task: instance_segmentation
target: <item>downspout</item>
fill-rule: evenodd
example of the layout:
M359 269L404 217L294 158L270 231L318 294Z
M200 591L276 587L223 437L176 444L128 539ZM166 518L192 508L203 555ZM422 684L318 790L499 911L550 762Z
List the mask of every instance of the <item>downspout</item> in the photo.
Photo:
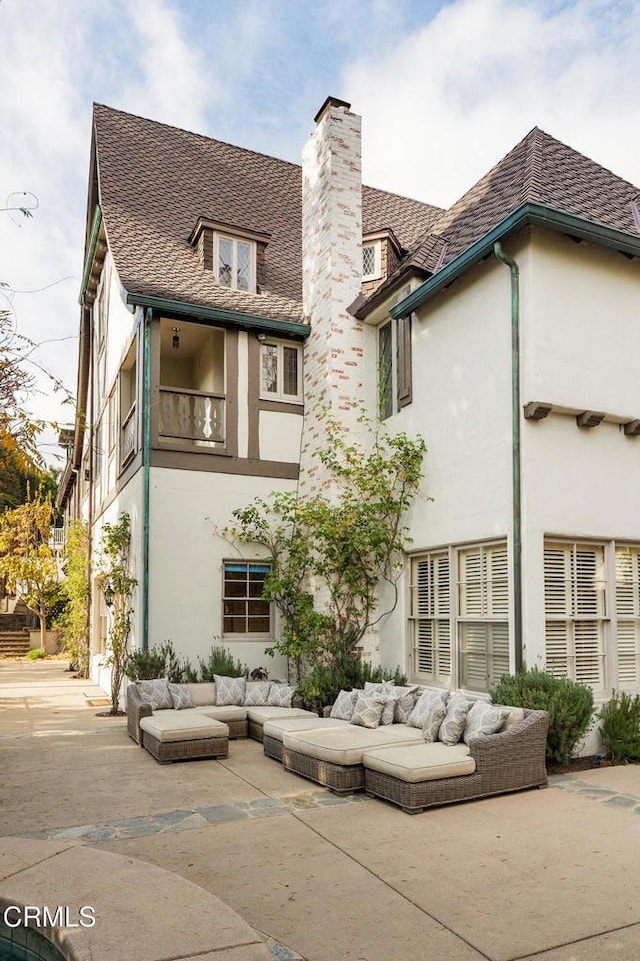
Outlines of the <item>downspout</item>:
M511 372L512 394L512 493L513 527L514 642L515 667L516 671L522 670L523 663L522 610L522 567L521 514L521 449L520 426L520 312L519 269L517 263L505 253L500 242L494 243L493 250L496 258L509 268L511 283Z
M152 309L147 309L143 319L143 473L143 596L142 600L143 608L142 649L147 651L149 638L149 525L150 503L150 450L151 420L150 413L151 395L151 324L153 313Z

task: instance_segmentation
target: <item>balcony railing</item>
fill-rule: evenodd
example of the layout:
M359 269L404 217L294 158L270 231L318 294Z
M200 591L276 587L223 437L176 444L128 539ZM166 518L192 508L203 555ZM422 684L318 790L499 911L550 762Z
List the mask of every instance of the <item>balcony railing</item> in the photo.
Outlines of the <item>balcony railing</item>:
M54 551L62 551L65 545L64 528L51 528L50 532L49 545Z
M133 455L136 449L137 429L136 431L137 423L135 413L135 402L134 402L125 417L121 429L121 444L120 451L121 465L124 466Z
M225 394L207 393L191 390L162 387L160 391L159 422L159 437L164 440L175 440L188 442L196 446L215 447L225 446Z

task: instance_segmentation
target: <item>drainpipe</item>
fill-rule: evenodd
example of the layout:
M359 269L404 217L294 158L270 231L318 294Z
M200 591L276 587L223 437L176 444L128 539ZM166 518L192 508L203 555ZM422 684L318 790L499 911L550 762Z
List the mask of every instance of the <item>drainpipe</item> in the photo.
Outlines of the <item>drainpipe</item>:
M500 242L494 243L493 250L496 258L509 268L511 283L511 324L512 404L512 495L513 517L513 573L514 595L514 646L516 671L521 670L523 665L522 613L522 555L521 532L521 459L520 436L520 339L519 328L520 316L519 271L517 263L505 253Z
M143 343L143 518L143 567L142 600L143 610L142 649L147 651L149 636L149 535L150 489L150 441L151 427L150 423L151 389L151 323L153 315L152 309L147 309L143 321L144 338Z

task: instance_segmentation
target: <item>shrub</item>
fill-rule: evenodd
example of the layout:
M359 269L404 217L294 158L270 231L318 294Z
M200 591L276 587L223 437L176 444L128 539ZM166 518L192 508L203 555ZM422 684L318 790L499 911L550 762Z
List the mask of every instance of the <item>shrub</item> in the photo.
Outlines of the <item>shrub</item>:
M151 648L146 650L140 649L130 653L126 669L127 678L134 681L166 677L171 683L192 683L198 681L198 672L192 666L188 659L180 659L176 653L171 641L166 641L159 645L155 645Z
M396 684L406 684L406 677L397 666L394 673L380 667L374 667L363 659L360 651L334 655L333 663L316 663L308 675L299 681L297 689L305 706L312 710L319 711L324 707L333 704L340 690L362 689L366 682L378 683L384 680L394 680Z
M231 677L236 677L247 676L249 672L248 666L241 664L240 660L234 660L230 650L220 645L214 645L206 662L199 657L200 673L201 680L205 682L213 682L215 674Z
M619 693L613 690L611 698L603 707L598 715L602 722L601 729L601 734L604 747L607 754L613 761L623 761L640 759L640 696L632 697L625 692Z
M35 648L28 651L25 657L30 660L42 659L47 657L45 650L42 648Z
M491 692L492 702L534 710L546 710L549 714L549 726L546 751L547 760L554 763L565 764L571 759L578 743L589 730L594 714L593 694L590 688L564 678L559 678L535 668L528 670L523 670L514 675L505 675Z

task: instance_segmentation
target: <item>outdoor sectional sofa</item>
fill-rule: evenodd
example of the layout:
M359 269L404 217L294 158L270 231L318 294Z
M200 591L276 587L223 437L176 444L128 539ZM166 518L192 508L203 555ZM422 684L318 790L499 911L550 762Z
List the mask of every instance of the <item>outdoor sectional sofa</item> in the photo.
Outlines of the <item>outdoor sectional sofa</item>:
M319 719L317 725L309 719L276 719L265 723L263 744L266 756L281 760L285 769L311 779L342 795L364 790L370 795L398 804L407 813L417 813L429 807L529 788L547 786L545 756L548 715L544 712L503 706L508 715L500 732L471 738L468 743L445 744L438 741L426 743L421 729L400 722L371 729L333 718Z
M216 704L216 684L206 682L171 686L175 691L186 691L193 706L176 709L172 706L159 707L147 698L140 683L132 682L127 687L127 723L129 736L142 747L146 748L160 763L199 757L215 757L226 756L228 752L228 740L251 737L261 740L265 721L286 717L305 717L319 719L317 715L298 707L279 706L274 704L254 705L237 704L229 705ZM256 685L248 681L247 690ZM275 688L284 689L280 684Z

